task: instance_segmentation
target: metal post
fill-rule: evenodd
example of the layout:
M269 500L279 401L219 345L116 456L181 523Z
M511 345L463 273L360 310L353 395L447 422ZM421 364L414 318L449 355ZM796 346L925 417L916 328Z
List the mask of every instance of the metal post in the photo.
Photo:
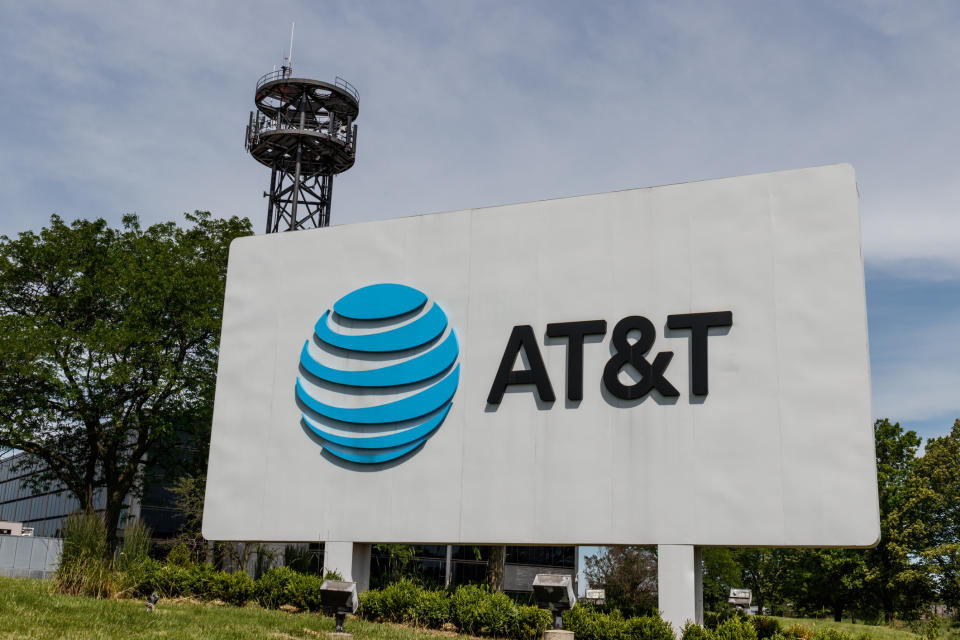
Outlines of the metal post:
M270 191L268 195L268 207L266 233L271 233L273 230L273 213L276 184L276 168L274 167L271 171Z
M300 190L301 165L302 151L302 140L297 142L297 148L295 172L292 196L291 218L289 229L293 230L297 228L297 209ZM300 113L300 129L303 130L305 123L306 108L305 99L302 99Z
M323 181L324 186L323 193L324 197L321 226L327 226L329 223L332 199L332 191L333 175L329 176L324 176Z
M448 544L446 547L445 576L445 588L450 588L452 581L453 545Z

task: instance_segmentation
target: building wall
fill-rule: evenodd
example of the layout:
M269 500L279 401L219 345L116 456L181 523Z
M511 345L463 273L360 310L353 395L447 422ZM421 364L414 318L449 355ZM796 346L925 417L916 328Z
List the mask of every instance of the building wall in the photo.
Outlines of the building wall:
M49 578L58 566L60 554L62 550L62 540L48 537L35 537L7 536L0 536L0 576L15 577Z
M37 472L37 466L31 462L25 454L19 454L0 460L0 520L22 522L25 527L33 527L35 537L61 537L66 516L80 510L80 503L61 483L55 483L45 490L38 490L31 487L28 479ZM94 508L101 511L105 506L105 495L103 490L97 490L94 495ZM121 522L128 511L124 510L121 514ZM128 499L128 507L132 500Z

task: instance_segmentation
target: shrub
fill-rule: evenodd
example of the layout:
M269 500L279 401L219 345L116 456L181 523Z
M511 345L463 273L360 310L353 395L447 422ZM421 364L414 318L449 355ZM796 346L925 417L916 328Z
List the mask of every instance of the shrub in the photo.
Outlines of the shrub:
M742 611L724 603L715 611L709 611L704 613L704 627L710 630L714 630L723 622L731 618L737 618L741 620L746 620L747 616Z
M291 579L287 588L287 603L305 611L317 611L321 609L321 586L324 580L320 576L295 572Z
M757 633L751 623L735 615L720 623L714 631L714 636L716 640L757 640Z
M290 604L289 585L297 574L288 567L273 567L255 582L254 595L259 604L266 608L278 608L285 604Z
M415 622L420 625L432 628L440 628L450 620L450 598L448 592L435 590L423 590L419 595L416 605L415 614Z
M479 634L488 635L499 637L507 637L516 626L519 611L516 604L504 593L498 592L494 593L486 593L482 601L479 618L480 629Z
M518 614L514 630L510 633L510 637L519 640L538 640L548 628L552 628L552 616L549 611L532 606L518 606Z
M216 573L211 583L211 597L235 606L242 606L252 599L254 595L254 582L244 571L238 571L234 573L228 573L221 571Z
M681 630L681 640L714 640L714 636L712 631L698 624L688 621Z
M752 616L750 620L760 640L765 640L780 632L781 626L779 622L773 618L762 616Z
M382 594L379 590L369 590L358 595L359 602L357 611L357 615L362 618L368 620L375 621L386 620Z
M163 569L162 565L158 562L150 558L146 558L141 562L127 568L125 572L127 574L129 581L133 586L133 594L139 596L147 596L158 590L158 575Z
M191 591L191 576L188 567L167 564L156 575L157 586L156 590L165 597L170 598L189 595Z
M416 622L417 616L418 601L424 590L415 584L408 578L403 578L387 586L381 590L383 613L383 618L389 621L398 622Z
M632 640L675 640L675 635L671 624L658 616L642 616L627 619L626 626L626 637Z
M475 585L458 586L450 598L450 620L462 633L471 634L478 634L481 626L481 618L484 602L487 592Z
M193 562L190 551L186 544L181 542L170 549L165 560L168 565L181 566L188 566L194 563Z
M189 594L200 599L214 599L214 584L223 572L208 564L204 563L194 565L188 568L190 576L189 581Z
M832 627L820 627L815 629L812 635L812 640L852 640L852 636L848 633Z
M604 613L577 605L572 609L566 611L563 617L564 629L574 632L575 636L578 640L626 640L626 632L627 628L626 621L618 610L614 610L609 613Z
M796 623L786 628L782 633L789 639L796 640L811 640L813 633L809 628L799 623Z

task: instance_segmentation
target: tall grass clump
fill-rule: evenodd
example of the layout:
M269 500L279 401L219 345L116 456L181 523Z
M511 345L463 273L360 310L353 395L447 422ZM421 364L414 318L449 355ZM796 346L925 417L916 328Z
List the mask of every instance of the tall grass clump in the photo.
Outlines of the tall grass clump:
M149 557L151 545L151 532L149 528L137 519L125 525L121 545L118 549L115 558L115 567L121 571L131 571L142 565Z
M73 595L84 595L99 598L118 596L123 590L122 581L114 573L107 555L108 546L105 526L101 515L93 513L75 513L68 517L65 524L63 546L58 567L54 579L54 589L59 593Z

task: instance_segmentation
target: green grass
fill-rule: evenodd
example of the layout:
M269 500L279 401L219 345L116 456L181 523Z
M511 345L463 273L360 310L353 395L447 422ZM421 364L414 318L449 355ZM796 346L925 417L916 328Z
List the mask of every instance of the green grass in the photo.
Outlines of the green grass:
M798 623L813 630L820 628L834 628L850 634L854 638L863 634L868 634L871 640L920 640L921 636L914 633L905 627L892 628L888 626L872 625L861 623L854 624L850 622L836 622L829 619L797 618L775 617L784 629ZM949 625L945 624L940 631L940 638L944 639L953 637L950 633Z
M52 594L50 582L30 579L0 578L0 639L26 638L39 640L68 638L72 640L159 638L174 640L199 638L210 639L326 639L326 633L334 630L334 618L317 614L288 612L264 609L254 605L239 608L223 605L161 599L154 613L147 613L141 600L99 600L91 598ZM408 628L398 625L373 623L350 617L346 624L346 631L353 634L357 640L432 640L454 634Z

